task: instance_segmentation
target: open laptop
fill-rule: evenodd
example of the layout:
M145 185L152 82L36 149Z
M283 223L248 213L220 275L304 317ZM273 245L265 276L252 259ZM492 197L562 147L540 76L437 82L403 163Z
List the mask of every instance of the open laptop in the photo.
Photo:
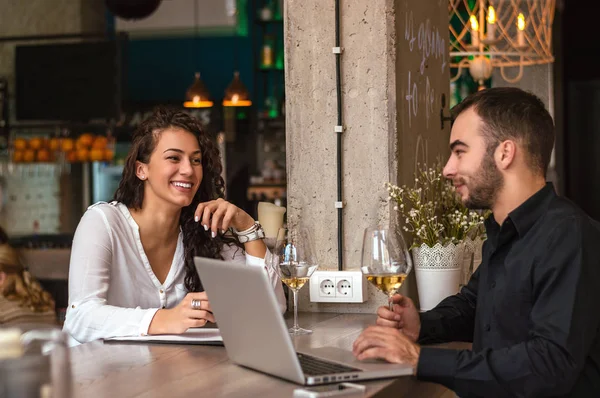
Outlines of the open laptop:
M303 385L313 385L337 382L397 377L412 374L412 367L408 365L389 364L382 361L363 362L356 360L350 351L332 347L314 350L309 353L296 352L292 340L280 311L276 297L266 272L263 267L252 266L224 261L195 257L195 265L208 296L229 357L234 363Z

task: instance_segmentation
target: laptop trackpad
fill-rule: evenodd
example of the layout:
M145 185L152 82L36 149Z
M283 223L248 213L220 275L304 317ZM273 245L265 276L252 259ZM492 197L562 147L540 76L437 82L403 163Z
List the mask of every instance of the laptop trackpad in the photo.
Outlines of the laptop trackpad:
M410 365L391 364L382 360L368 360L360 361L356 359L351 351L335 347L322 347L308 350L302 350L302 352L310 355L319 357L328 360L341 363L345 365L365 370L365 371L378 370L389 370L394 368L403 369L413 369Z

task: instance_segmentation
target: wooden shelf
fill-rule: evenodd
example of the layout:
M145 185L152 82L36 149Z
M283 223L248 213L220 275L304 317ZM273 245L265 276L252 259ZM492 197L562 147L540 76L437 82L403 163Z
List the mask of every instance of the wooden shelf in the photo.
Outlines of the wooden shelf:
M264 198L271 200L276 199L281 199L287 196L286 185L269 185L264 184L260 185L253 185L248 188L247 193L247 198L250 200L261 200Z

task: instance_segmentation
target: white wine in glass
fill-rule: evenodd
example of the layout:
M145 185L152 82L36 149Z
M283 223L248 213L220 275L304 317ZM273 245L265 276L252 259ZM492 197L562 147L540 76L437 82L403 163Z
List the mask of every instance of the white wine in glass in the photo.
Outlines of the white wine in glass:
M372 227L366 228L364 234L361 261L361 270L368 281L390 298L397 293L410 272L412 268L412 261L406 245L402 236L398 228L383 226ZM389 305L390 310L393 310L393 305L390 300Z
M287 278L282 278L282 282L287 285L290 289L295 290L299 290L311 279L308 277L289 277Z
M406 274L392 275L383 273L381 274L366 274L365 276L367 280L381 291L391 297L393 295L399 290L407 276Z
M297 292L309 281L311 275L318 267L313 244L309 233L307 229L303 228L289 229L281 228L278 233L273 254L273 266L277 272L282 281L292 290L294 302L294 326L288 330L293 335L300 335L313 333L311 330L300 328L298 325L297 314L298 302Z

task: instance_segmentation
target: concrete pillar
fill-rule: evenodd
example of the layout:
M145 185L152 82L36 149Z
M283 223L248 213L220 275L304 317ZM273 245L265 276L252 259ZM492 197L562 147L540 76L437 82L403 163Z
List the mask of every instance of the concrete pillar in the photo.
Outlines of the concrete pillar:
M343 247L344 269L359 269L363 232L366 227L395 220L396 214L387 202L387 193L383 186L386 181L402 184L412 182L416 160L432 162L439 155L447 156L449 123L443 130L440 125L441 94L448 98L449 85L448 62L448 14L446 1L396 0L353 0L341 2L342 90L344 132L343 137L343 220L344 224ZM288 219L292 225L300 221L311 229L317 249L320 269L337 269L337 212L333 205L336 200L336 134L333 129L337 122L334 44L334 3L317 0L286 0L284 27L286 64L286 123L288 198ZM369 300L363 304L315 304L308 301L308 287L300 292L300 309L309 311L372 312L386 300L383 294L369 287ZM416 298L414 287L406 286L412 298Z

